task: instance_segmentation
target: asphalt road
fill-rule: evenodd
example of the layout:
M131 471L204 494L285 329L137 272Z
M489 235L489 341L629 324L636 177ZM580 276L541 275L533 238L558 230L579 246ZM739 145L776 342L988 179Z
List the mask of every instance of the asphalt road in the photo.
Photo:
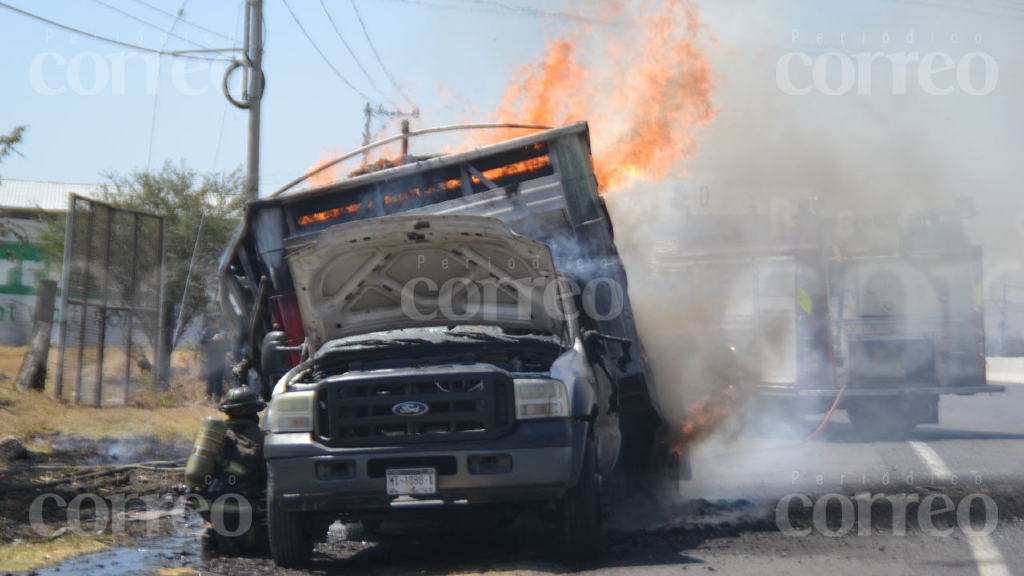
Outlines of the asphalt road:
M693 454L694 479L679 484L679 494L621 494L612 512L605 554L589 563L576 565L559 561L556 536L541 523L528 520L505 524L484 521L442 525L385 525L380 535L369 537L357 526L336 524L309 571L281 571L266 558L201 560L195 538L183 538L114 555L94 557L38 573L42 576L103 573L256 575L265 574L587 574L628 575L706 573L741 574L845 574L1024 575L1024 385L1009 385L1005 395L942 398L939 426L922 426L909 441L861 442L841 412L823 435L809 442L761 434L709 441ZM867 517L860 509L861 501L870 497L908 500L904 516L883 500L876 502ZM783 516L799 534L780 529L778 502L789 494L796 494ZM921 519L922 500L931 498L931 511L941 511L947 496L956 509ZM983 535L985 521L995 522L993 532ZM823 510L819 523L815 517L815 505ZM844 515L843 499L853 512ZM986 497L997 509L986 510Z

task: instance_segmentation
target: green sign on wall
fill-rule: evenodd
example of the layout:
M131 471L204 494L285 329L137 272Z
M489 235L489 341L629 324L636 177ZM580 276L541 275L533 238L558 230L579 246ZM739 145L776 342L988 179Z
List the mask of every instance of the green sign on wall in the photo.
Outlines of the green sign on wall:
M0 242L0 295L34 296L37 291L38 281L52 277L51 264L45 253L38 245L6 240Z

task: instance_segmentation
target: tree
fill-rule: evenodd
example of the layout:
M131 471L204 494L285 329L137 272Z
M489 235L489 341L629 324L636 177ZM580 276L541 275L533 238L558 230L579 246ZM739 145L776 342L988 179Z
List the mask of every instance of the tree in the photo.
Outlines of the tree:
M11 133L4 135L0 135L0 161L11 154L16 153L21 154L17 151L16 146L21 143L26 126L18 126L13 129Z
M165 298L178 304L179 328L173 337L176 346L185 328L196 318L212 308L218 289L218 265L221 254L227 245L245 206L244 182L240 168L228 173L200 173L182 164L167 162L158 170L136 170L123 175L112 171L103 175L108 182L103 185L102 200L114 206L165 216ZM58 260L63 256L64 218L49 218L41 241L52 257ZM115 231L114 245L126 245L130 240L117 238L126 231ZM188 290L182 307L182 300L188 278ZM194 249L196 261L189 275ZM169 318L168 322L178 322L178 318ZM201 222L202 230L197 243Z
M219 261L245 206L244 181L240 168L228 173L198 173L182 164L176 165L168 162L158 171L138 170L126 175L104 174L111 184L104 186L103 199L114 206L149 212L166 216L166 255L165 294L168 299L180 304L185 293L187 277L189 285L183 308L179 310L180 324L174 340L175 347L184 329L198 316L209 309L217 294ZM189 267L193 260L195 250L195 263L189 275ZM201 221L203 228L197 244Z
M0 135L0 164L4 158L12 154L16 154L20 155L16 147L22 142L25 126L17 126L8 134ZM23 232L20 227L0 221L0 237L13 237L20 242L24 242L25 240ZM2 179L0 179L0 186L2 186Z

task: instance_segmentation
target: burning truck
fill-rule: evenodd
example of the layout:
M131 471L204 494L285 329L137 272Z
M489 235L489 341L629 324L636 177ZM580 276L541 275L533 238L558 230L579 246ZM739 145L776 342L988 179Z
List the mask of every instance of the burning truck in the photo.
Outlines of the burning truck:
M326 186L252 202L221 266L221 305L244 346L251 379L270 401L264 422L268 468L268 525L273 559L283 565L303 563L331 523L340 518L367 523L461 511L533 511L552 520L561 529L568 555L586 558L599 547L602 495L614 471L624 469L635 474L665 466L676 472L688 468L664 448L665 427L648 359L634 325L625 272L614 243L613 228L594 176L587 124L577 123L450 155L422 158L403 156L398 163Z
M899 438L919 424L938 423L940 395L967 395L1006 391L986 381L981 247L968 243L963 221L973 213L969 200L961 199L956 207L909 214L847 214L841 217L821 217L805 204L787 218L755 214L689 215L681 222L676 237L667 239L652 260L652 272L659 291L673 294L672 304L691 320L680 331L699 332L706 347L733 350L743 377L729 380L705 402L698 402L684 445L730 416L730 408L750 399L754 419L770 426L787 425L805 433L810 431L801 418L836 407L845 409L857 432L869 438ZM701 417L713 420L696 427Z

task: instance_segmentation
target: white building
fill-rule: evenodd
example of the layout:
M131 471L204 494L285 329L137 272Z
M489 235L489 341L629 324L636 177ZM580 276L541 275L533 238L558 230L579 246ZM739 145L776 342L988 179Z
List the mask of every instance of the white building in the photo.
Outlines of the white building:
M41 235L46 226L41 219L44 214L64 214L68 207L69 193L97 199L102 192L99 184L78 184L57 182L33 181L4 178L0 182L0 345L25 345L31 336L37 281L48 278L60 282L61 261L51 262L39 242Z

